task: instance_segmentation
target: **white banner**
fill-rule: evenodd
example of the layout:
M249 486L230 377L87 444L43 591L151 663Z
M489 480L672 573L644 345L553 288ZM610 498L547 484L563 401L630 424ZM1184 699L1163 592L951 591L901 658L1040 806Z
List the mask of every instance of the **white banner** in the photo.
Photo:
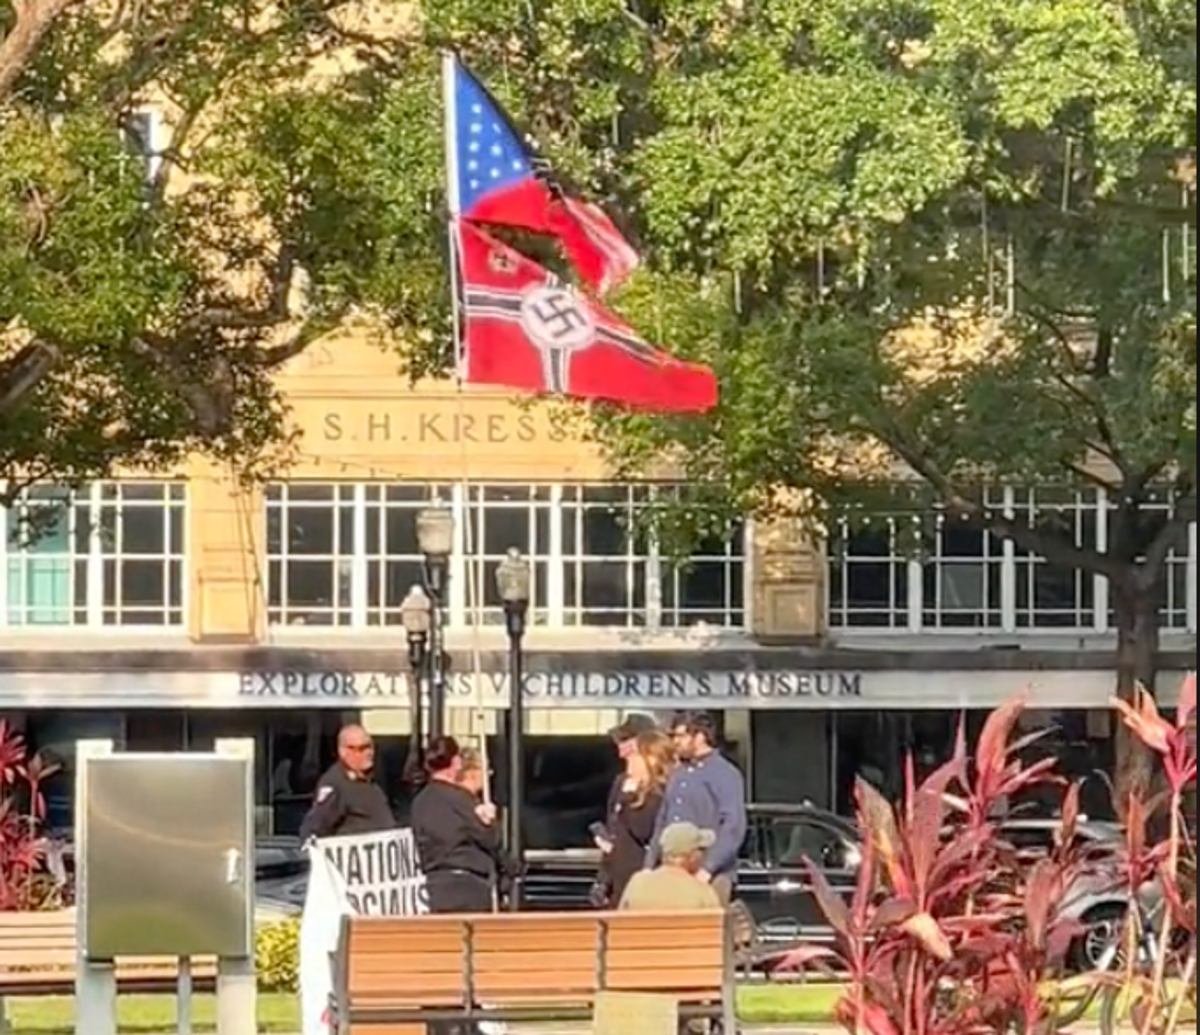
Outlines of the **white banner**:
M411 829L402 829L373 834L323 839L314 843L309 850L310 872L301 925L299 962L302 1011L302 1035L331 1035L328 1007L332 988L332 955L336 950L342 916L351 915L409 916L429 913L428 895Z

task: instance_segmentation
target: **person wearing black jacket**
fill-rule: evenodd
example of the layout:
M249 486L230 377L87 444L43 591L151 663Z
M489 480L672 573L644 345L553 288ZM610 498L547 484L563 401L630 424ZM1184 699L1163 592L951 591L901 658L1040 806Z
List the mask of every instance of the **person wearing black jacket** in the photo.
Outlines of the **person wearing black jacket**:
M339 730L337 742L338 761L321 777L315 792L313 802L300 827L300 840L305 843L311 839L381 832L396 827L395 818L384 790L374 781L375 749L371 737L362 726L351 724Z
M604 904L611 908L620 901L626 887L634 875L644 868L647 851L654 834L657 817L661 807L663 791L675 764L673 748L669 737L656 727L641 726L636 734L619 744L626 769L614 783L609 796L604 834L596 839L604 857Z
M428 744L425 757L428 781L412 803L412 827L427 886L431 912L436 913L492 912L499 852L495 805L479 802L471 789L462 783L463 753L453 737L440 737Z

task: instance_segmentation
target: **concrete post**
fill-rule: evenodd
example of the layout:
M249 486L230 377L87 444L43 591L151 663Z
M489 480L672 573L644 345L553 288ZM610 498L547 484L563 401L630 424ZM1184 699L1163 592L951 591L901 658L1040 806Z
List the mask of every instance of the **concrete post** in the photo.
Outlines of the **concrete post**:
M75 1012L75 1027L77 1035L117 1035L117 988L113 961L90 960L87 955L86 904L88 888L86 832L87 824L80 818L88 803L88 763L90 759L111 755L114 750L112 740L87 740L78 742L76 750L75 836L76 856L76 946L77 958Z
M254 740L248 739L219 739L215 746L216 754L226 757L250 760L249 777L246 790L246 814L249 827L248 836L251 852L244 864L250 877L249 898L247 905L251 953L248 957L219 959L217 977L217 1035L257 1035L257 987L253 943L254 919L256 910L253 875L256 867L253 856L254 834Z

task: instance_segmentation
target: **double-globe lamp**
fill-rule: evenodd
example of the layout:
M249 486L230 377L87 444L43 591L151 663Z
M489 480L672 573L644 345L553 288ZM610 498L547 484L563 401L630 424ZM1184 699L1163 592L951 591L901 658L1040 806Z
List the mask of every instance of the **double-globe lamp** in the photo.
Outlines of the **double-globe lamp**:
M509 645L509 714L507 743L508 751L507 769L508 783L507 842L517 868L509 900L510 909L517 911L521 906L524 853L522 830L522 807L524 796L524 668L523 645L532 586L532 571L529 563L516 548L510 550L496 570L496 586L503 609Z
M414 585L400 605L401 622L406 634L408 650L411 726L409 757L405 768L409 782L415 785L423 778L424 742L424 678L429 655L429 643L434 620L433 603L429 595L421 585Z
M452 509L442 502L419 511L416 521L417 546L424 559L425 588L431 601L431 621L427 636L428 652L426 663L429 673L429 735L434 739L441 737L445 731L447 662L443 634L442 610L444 606L449 575L450 558L454 547L455 525Z

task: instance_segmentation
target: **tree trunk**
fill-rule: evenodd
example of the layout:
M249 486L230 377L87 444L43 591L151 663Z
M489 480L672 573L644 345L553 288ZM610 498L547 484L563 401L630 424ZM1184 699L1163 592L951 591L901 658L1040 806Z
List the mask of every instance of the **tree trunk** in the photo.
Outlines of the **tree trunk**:
M1117 689L1120 700L1132 702L1139 686L1152 693L1155 689L1160 641L1157 587L1132 584L1138 580L1130 579L1126 585L1114 585L1114 607L1118 635L1117 658ZM1126 728L1123 723L1118 723L1116 744L1118 812L1123 814L1130 794L1144 795L1149 791L1152 777L1152 761L1149 751Z

